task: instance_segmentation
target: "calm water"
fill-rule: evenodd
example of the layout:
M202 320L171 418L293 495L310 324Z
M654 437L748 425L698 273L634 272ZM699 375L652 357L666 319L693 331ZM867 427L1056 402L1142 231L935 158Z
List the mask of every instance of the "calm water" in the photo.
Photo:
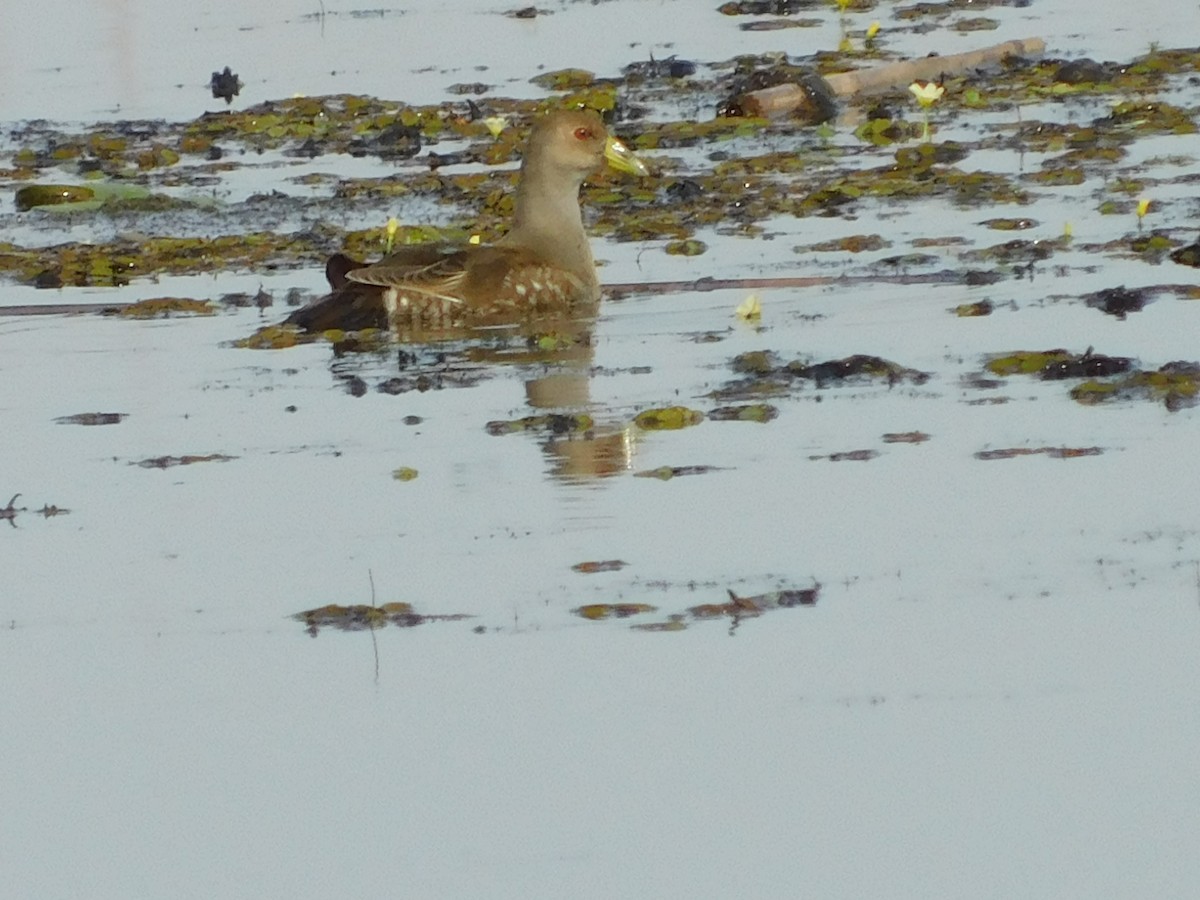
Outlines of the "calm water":
M143 323L86 317L0 318L0 506L19 491L14 528L0 521L1 857L11 897L840 897L1189 898L1200 881L1197 658L1200 645L1200 532L1190 460L1200 439L1200 415L1150 404L1088 409L1065 401L1063 385L1019 380L988 394L966 384L987 352L1062 346L1135 356L1148 366L1195 357L1197 303L1163 297L1124 323L1080 306L1079 294L1122 283L1196 282L1192 270L1108 258L1088 272L1079 253L1069 271L978 288L880 285L765 292L761 332L732 318L742 291L639 297L603 305L591 358L552 385L539 366L475 364L476 386L391 396L372 389L400 371L394 355L334 362L326 345L257 353L228 346L260 324L257 310ZM537 66L583 65L605 75L650 52L719 61L739 52L836 46L838 27L748 34L704 3L553 4L532 24L503 17L486 3L450 17L439 4L414 4L364 16L334 5L206 4L204 10L135 2L9 10L0 42L0 117L66 120L194 116L213 106L203 86L212 70L231 64L247 84L239 101L340 91L436 101L452 82L486 80L500 93L532 95ZM976 226L984 214L925 203L917 214L779 223L774 241L720 240L698 261L597 241L606 281L833 271L791 247L845 234L884 233L902 253L913 236L964 233L981 246L1004 240ZM709 422L680 432L625 432L638 410L677 403L708 411L736 353L767 348L820 361L866 351L933 374L927 384L813 390L776 400L781 415L769 424ZM1148 47L1200 44L1196 17L1178 4L1037 4L989 10L997 31L896 37L913 54L1040 34L1054 55L1128 59ZM821 583L818 605L657 635L572 615L582 603L635 601L656 605L658 622L693 605ZM0 284L0 305L320 287L319 272L224 276L53 294ZM377 601L472 619L312 638L289 615L314 606ZM606 437L603 479L579 445L485 432L486 424L548 407L592 413ZM1096 184L1022 208L1053 237L1071 220L1079 241L1110 241L1131 223L1094 215ZM1100 456L979 461L981 449L1101 446ZM1194 225L1195 196L1156 196L1156 226ZM1194 135L1158 144L1173 177L1196 168ZM127 413L119 426L58 425L56 417L94 411ZM988 319L957 319L946 311L985 293L999 309ZM234 458L161 470L133 463L186 453ZM661 466L714 466L714 472L665 481L631 476ZM923 444L885 444L882 434L920 430L932 436ZM580 575L575 563L624 559L620 571ZM829 453L876 450L871 462L830 461ZM359 375L372 390L350 397L343 376ZM403 465L420 471L411 483L391 477Z

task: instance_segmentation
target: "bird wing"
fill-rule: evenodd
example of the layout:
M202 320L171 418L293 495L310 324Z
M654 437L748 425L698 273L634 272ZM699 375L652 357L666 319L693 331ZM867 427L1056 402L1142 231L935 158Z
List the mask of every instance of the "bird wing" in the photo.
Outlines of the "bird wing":
M461 302L461 289L466 275L469 253L462 248L434 246L409 247L392 254L376 263L351 270L345 274L349 282L386 288L396 288L453 303Z

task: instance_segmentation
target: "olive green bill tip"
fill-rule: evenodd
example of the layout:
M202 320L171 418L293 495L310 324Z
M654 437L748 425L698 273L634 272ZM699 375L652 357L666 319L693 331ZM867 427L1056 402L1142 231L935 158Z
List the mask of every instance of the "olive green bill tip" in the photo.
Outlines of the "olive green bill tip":
M643 161L636 156L623 142L611 135L606 142L605 151L605 157L610 166L619 171L641 177L649 176L649 170Z

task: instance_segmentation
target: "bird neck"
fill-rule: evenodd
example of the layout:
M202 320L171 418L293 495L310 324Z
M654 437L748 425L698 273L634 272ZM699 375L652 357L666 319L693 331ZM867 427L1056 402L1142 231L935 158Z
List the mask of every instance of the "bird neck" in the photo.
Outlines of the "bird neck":
M528 174L524 164L514 203L514 225L501 243L530 248L545 258L547 262L570 272L586 283L597 284L595 266L588 239L583 226L579 198L582 179L576 171L565 172L542 168L534 177L524 177Z

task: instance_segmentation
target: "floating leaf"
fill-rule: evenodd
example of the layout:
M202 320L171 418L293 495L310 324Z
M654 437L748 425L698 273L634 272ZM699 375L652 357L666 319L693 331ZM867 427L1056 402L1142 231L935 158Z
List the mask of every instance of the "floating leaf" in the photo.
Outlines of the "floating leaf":
M705 415L701 412L680 406L644 410L635 417L635 424L644 430L674 430L696 425L703 421Z
M636 615L655 611L656 607L641 603L628 603L608 604L600 603L586 605L573 610L574 614L590 620L600 620L610 618L626 618Z
M624 560L605 560L603 561L592 561L577 563L570 568L578 573L591 574L603 572L616 571L628 565Z

